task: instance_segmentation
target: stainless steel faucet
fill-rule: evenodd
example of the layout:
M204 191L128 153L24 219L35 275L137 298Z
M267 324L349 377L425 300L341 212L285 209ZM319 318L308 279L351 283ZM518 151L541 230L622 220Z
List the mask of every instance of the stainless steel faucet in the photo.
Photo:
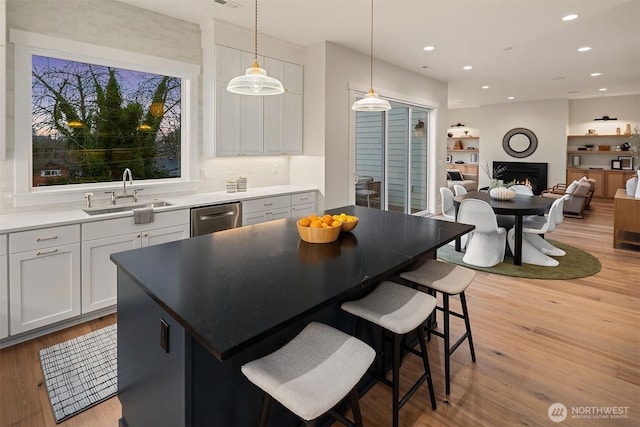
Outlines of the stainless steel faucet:
M130 186L133 185L133 180L131 171L129 168L125 168L124 172L123 173L123 196L121 197L130 197L127 193L126 187L127 181L127 176Z

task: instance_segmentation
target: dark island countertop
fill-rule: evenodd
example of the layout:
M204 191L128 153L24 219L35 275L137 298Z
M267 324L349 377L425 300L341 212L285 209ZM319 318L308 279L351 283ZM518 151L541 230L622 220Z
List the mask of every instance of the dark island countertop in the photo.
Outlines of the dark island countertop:
M409 265L415 260L473 229L467 225L355 206L348 206L327 211L331 213L345 212L360 217L359 225L351 233L342 233L338 241L327 244L310 244L300 240L296 228L297 217L253 225L111 255L112 261L148 295L177 320L186 330L218 359L223 360L243 350L289 324L332 303L348 299L350 295Z

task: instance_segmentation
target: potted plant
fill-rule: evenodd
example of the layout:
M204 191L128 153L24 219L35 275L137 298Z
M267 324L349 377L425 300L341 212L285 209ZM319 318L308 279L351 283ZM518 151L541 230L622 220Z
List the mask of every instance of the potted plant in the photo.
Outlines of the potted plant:
M593 151L594 147L594 144L588 143L590 144L584 144L584 147L588 149L586 150Z

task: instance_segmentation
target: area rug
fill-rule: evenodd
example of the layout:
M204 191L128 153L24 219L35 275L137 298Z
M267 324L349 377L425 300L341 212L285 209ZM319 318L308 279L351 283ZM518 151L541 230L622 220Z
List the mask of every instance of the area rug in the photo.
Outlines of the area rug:
M60 422L117 394L117 325L115 324L90 333L53 346L40 351L40 359L46 386L56 423Z
M582 250L570 245L547 239L553 245L565 251L566 255L562 257L554 257L559 261L559 265L555 267L545 267L528 264L524 264L517 266L513 264L513 257L508 249L504 261L493 267L478 267L466 264L461 260L465 252L456 252L452 245L446 245L438 249L437 254L439 259L452 263L478 270L490 273L524 278L562 280L586 277L596 274L600 271L601 265L597 258Z

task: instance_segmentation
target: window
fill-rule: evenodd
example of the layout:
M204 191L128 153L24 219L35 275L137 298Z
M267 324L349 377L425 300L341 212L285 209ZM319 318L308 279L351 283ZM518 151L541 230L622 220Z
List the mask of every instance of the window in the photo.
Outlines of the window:
M124 169L129 168L137 179L181 178L181 81L179 77L155 74L37 55L32 55L32 152L33 186L68 185L115 181L121 178ZM60 170L42 170L52 165L58 166L68 172L63 175Z
M134 182L144 187L146 196L174 191L195 189L197 176L197 118L199 65L175 61L138 52L127 51L11 29L10 40L14 44L15 78L15 205L20 206L78 201L86 191L115 190L121 186L124 168L132 169Z

